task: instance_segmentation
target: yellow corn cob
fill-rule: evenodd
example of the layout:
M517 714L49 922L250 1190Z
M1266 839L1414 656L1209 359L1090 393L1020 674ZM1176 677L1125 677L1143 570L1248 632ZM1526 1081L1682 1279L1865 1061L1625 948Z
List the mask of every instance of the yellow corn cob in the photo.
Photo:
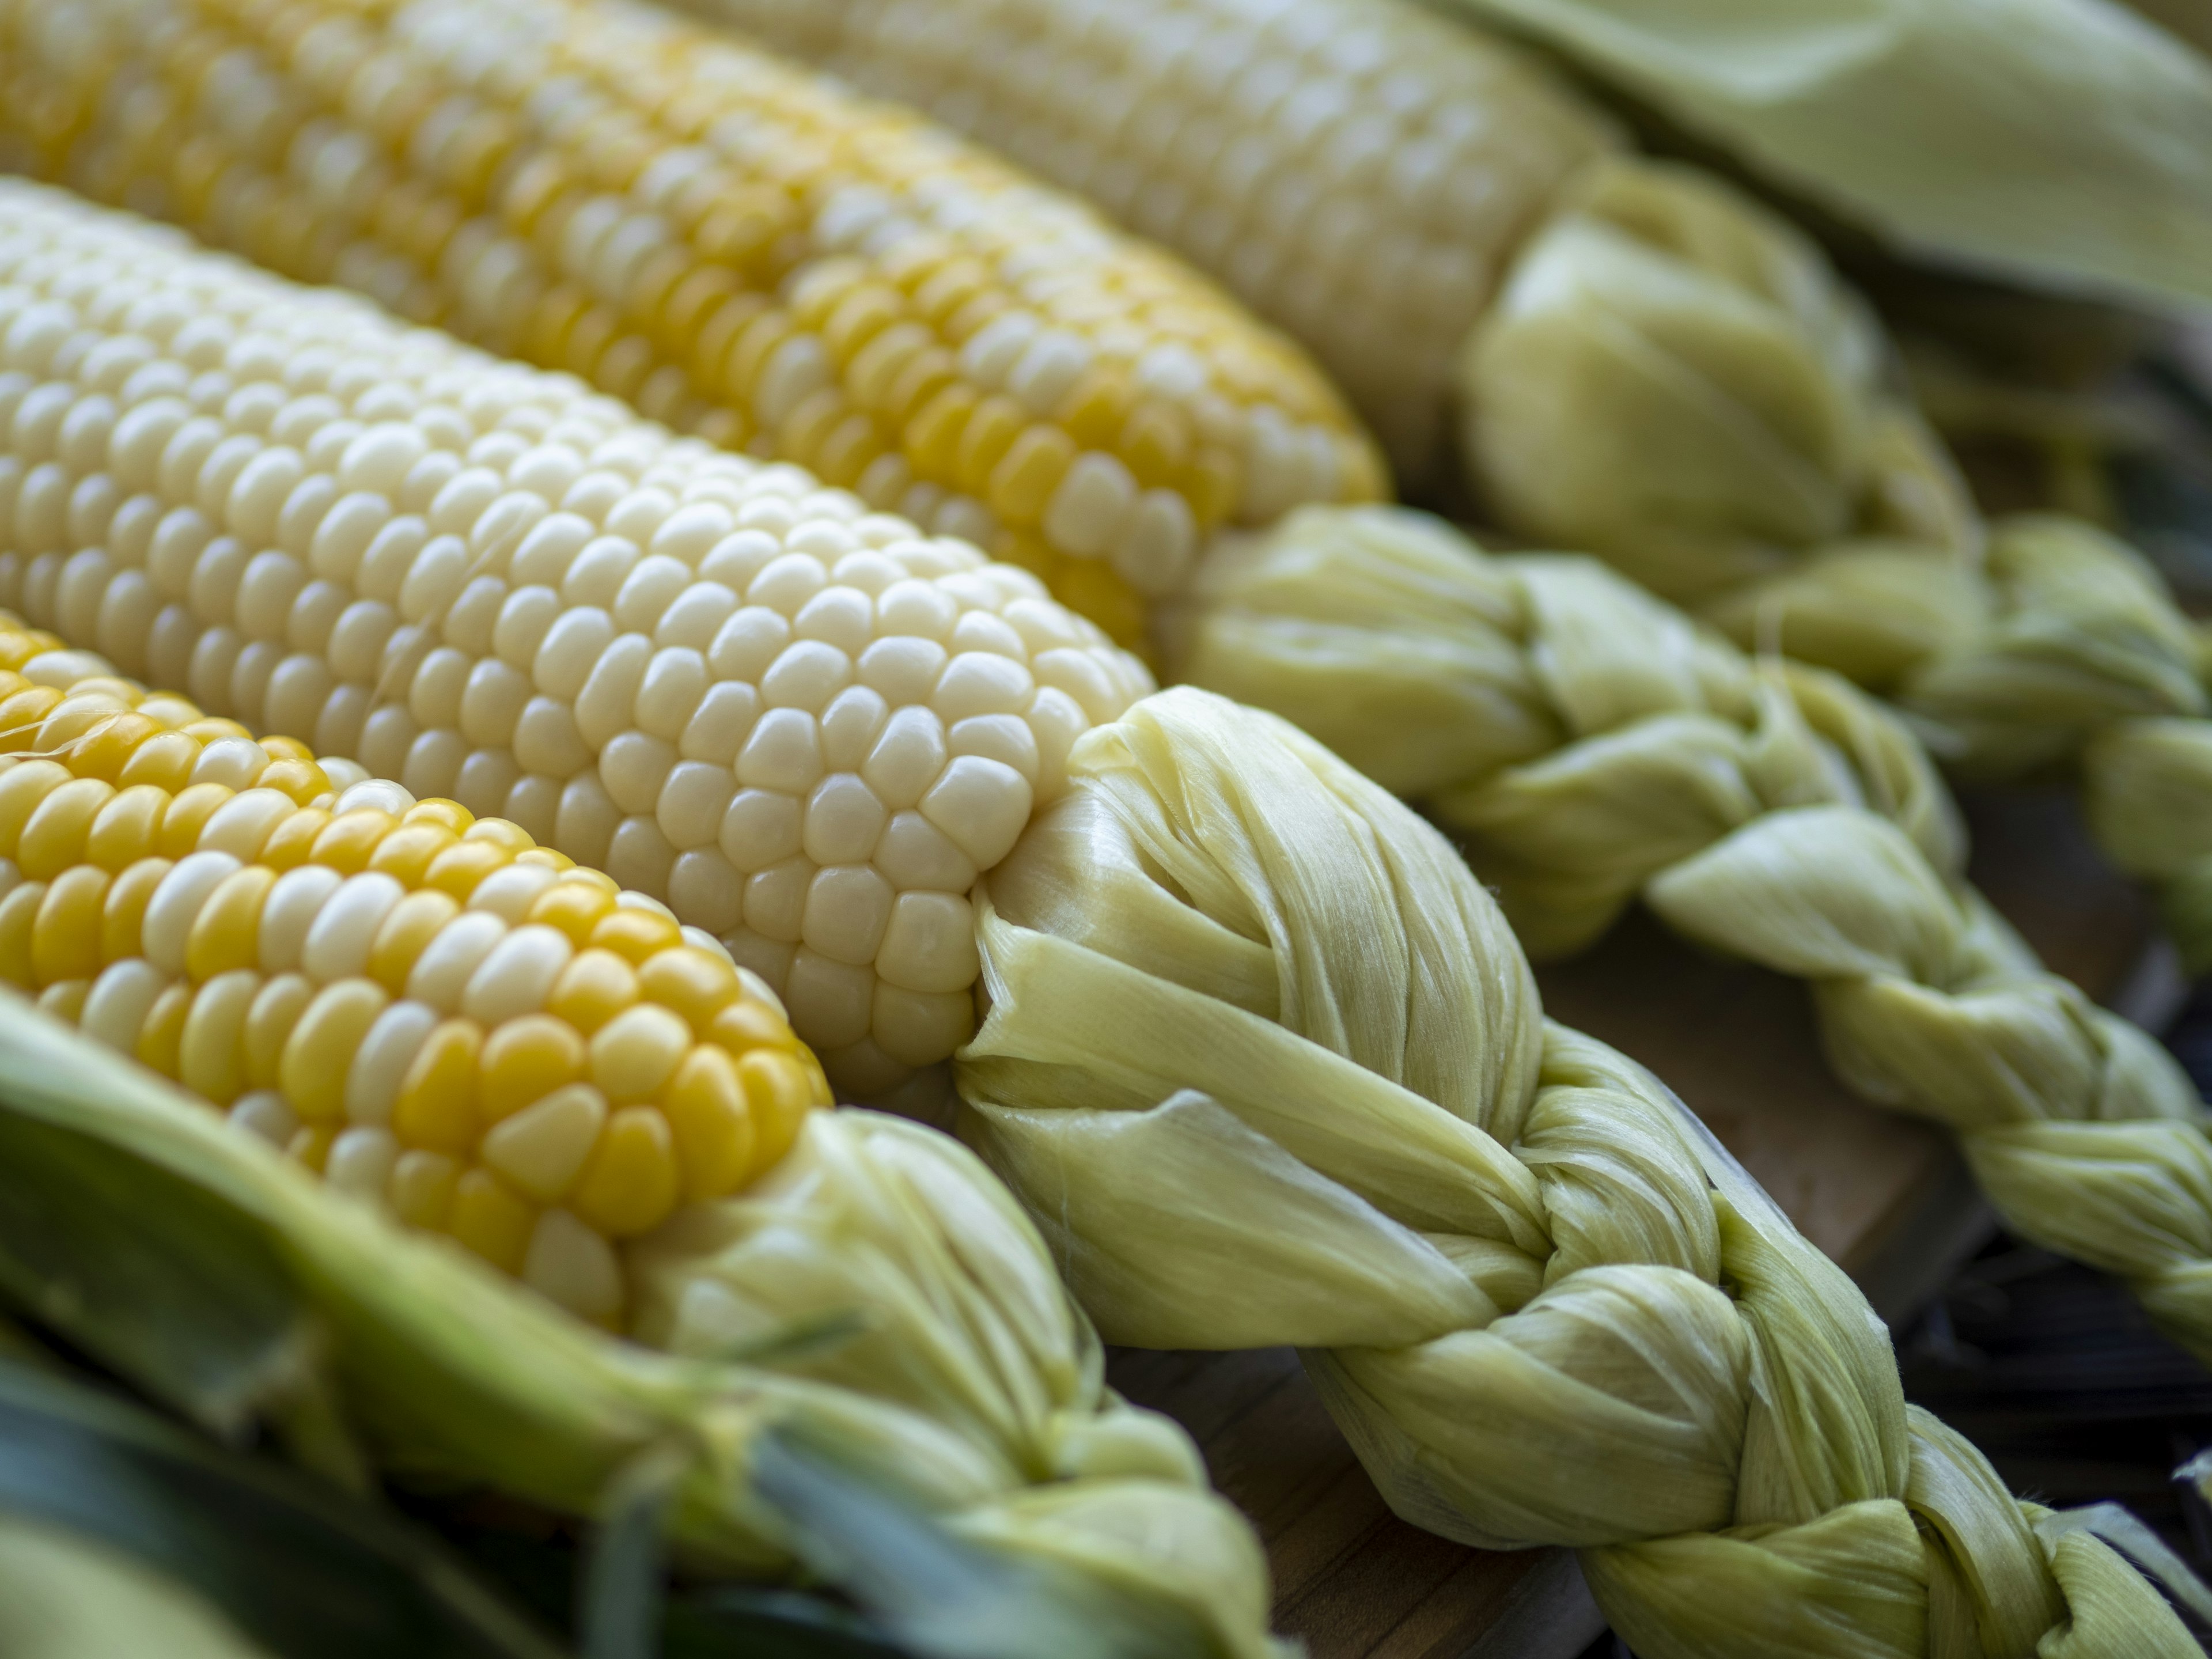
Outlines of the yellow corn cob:
M1312 368L1183 268L910 116L877 108L753 51L641 10L546 0L85 0L58 10L35 0L0 4L0 120L15 166L176 221L287 275L360 287L397 311L543 365L573 370L674 426L806 465L827 481L1024 564L1126 643L1140 638L1145 600L1179 591L1200 542L1218 524L1265 522L1300 501L1375 495L1380 465Z
M407 1224L443 1233L586 1317L613 1323L624 1309L623 1275L611 1243L653 1230L681 1205L728 1195L783 1157L806 1109L830 1103L826 1082L767 990L708 937L533 841L516 826L315 760L296 741L250 737L173 695L149 695L0 612L0 981L205 1098L338 1187L383 1201Z
M843 1087L869 1094L948 1055L970 1030L975 960L967 890L1060 787L1073 738L1150 688L1142 667L1048 597L1037 578L819 487L804 474L680 441L568 379L503 364L344 296L307 292L39 185L0 180L0 601L155 684L186 687L204 708L362 762L373 775L503 817L714 933L780 994Z
M1510 48L1411 7L1360 0L1291 0L1258 7L1244 0L681 0L687 10L725 22L875 92L914 104L1103 207L1129 228L1181 252L1316 353L1408 477L1442 463L1454 359L1503 276L1508 259L1569 174L1613 143L1607 125Z

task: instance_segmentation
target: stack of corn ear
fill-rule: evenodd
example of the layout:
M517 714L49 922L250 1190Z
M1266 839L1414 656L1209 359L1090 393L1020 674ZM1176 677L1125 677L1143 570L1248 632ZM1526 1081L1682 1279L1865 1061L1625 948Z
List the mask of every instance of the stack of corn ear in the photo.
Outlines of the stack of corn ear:
M1749 644L1834 668L1905 709L1942 759L1969 776L2008 775L2056 760L2082 764L2094 826L2116 862L2164 886L2171 927L2192 968L2212 966L2212 732L2197 635L2135 554L2081 523L2045 518L1984 526L1947 455L1896 386L1879 329L1812 243L1717 179L1630 156L1612 128L1548 76L1478 30L1391 0L1292 0L1258 14L1232 0L1152 0L1108 8L1082 0L687 0L690 8L941 115L1189 258L1315 351L1382 438L1402 477L1443 471L1452 441L1487 511L1524 540L1594 553Z
M671 1434L697 1440L678 1535L730 1565L760 1572L788 1568L790 1543L746 1479L760 1435L807 1436L996 1553L1083 1581L1072 1592L1116 1626L1100 1651L1266 1655L1267 1587L1257 1542L1217 1498L1182 1431L1104 1391L1097 1340L1011 1197L971 1155L933 1130L865 1112L830 1109L820 1073L763 983L646 899L537 846L520 828L358 775L118 678L106 663L0 617L0 982L199 1098L198 1108L39 1022L9 1019L4 1139L28 1119L184 1176L272 1231L340 1336L340 1382L387 1457L589 1514L624 1463ZM856 1334L758 1367L729 1363L831 1321ZM607 1342L586 1324L627 1331L690 1362ZM410 1388L425 1371L441 1379L431 1404ZM544 1297L518 1297L470 1256ZM478 1440L488 1411L513 1419Z
M1289 726L1192 690L1143 701L1143 672L1014 572L805 478L674 440L562 380L509 368L20 185L6 191L14 521L35 527L8 575L39 620L210 690L255 731L308 712L410 789L495 790L580 857L660 876L678 918L703 894L738 904L728 949L788 1001L799 1035L842 1012L831 1064L875 1076L931 1057L905 1020L962 993L908 989L897 922L913 896L882 863L904 817L962 851L989 1014L961 1070L972 1133L1054 1239L1106 1327L1132 1342L1302 1345L1363 1457L1401 1511L1456 1539L1577 1545L1616 1626L1650 1656L2027 1650L2063 1626L2082 1655L2182 1654L2187 1638L2154 1591L2095 1536L2012 1500L1972 1449L1905 1406L1879 1322L1650 1078L1601 1046L1547 1024L1502 913L1434 830ZM1040 1379L984 1400L961 1371L1004 1340L988 1324L944 1359L832 1352L809 1388L870 1380L964 1454L981 1443L1065 1485L936 1504L995 1548L1050 1553L1148 1607L1183 1613L1231 1584L1206 1635L1231 1649L1258 1640L1249 1537L1206 1530L1208 1499L1164 1478L1188 1446L1105 1397L1079 1321L1059 1395ZM813 1111L785 1161L714 1209L672 1213L646 1237L599 1237L628 1277L621 1314L647 1335L711 1354L788 1325L787 1212L823 1200L832 1158L784 1174L843 1114ZM432 1034L469 1010L438 1008L386 1097L379 1008L362 1027L364 1121L321 1140L275 1073L293 1145L329 1166L354 1127L385 1130L394 1202L402 1097ZM796 922L751 863L756 796L801 799ZM823 1260L844 1302L912 1283L903 1205L879 1251ZM521 720L543 701L584 751L565 783L520 763ZM552 996L598 945L524 914L522 933ZM878 810L838 862L805 850L816 811L845 823L850 777ZM571 1185L543 1200L530 1231L593 1232ZM282 1173L242 1136L164 1121L164 1132ZM478 1104L470 1166L501 1182L507 1142ZM434 808L418 885L473 825ZM674 1097L638 1100L680 1174ZM615 1106L592 1036L570 1089ZM348 614L367 618L359 671L327 660ZM946 1251L927 1258L967 1268L1003 1304L1009 1268ZM2186 1291L2194 1263L2184 1213L2161 1269ZM396 896L362 950L366 1006ZM887 1206L847 1187L836 1207L855 1227ZM283 820L339 805L330 774ZM334 14L240 8L254 27ZM315 1192L317 1228L351 1226L350 1212ZM952 911L932 903L922 943L946 941ZM386 719L387 679L404 683L408 725ZM918 1028L957 1043L966 1017ZM2065 1141L2025 1135L2024 1162Z

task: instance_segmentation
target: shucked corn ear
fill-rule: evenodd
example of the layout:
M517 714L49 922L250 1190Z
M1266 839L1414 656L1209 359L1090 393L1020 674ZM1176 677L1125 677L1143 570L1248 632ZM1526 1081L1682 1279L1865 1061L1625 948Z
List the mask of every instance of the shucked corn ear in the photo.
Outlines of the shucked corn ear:
M303 290L40 186L0 184L0 602L156 684L184 686L210 711L359 761L374 775L506 819L714 934L776 990L842 1087L871 1093L946 1056L969 1031L975 963L967 890L1057 789L1074 738L1150 687L1143 667L1047 596L1037 578L818 486L804 474L677 439L568 379L501 363L343 295Z
M587 1318L619 1322L627 1297L616 1245L655 1229L681 1206L728 1196L784 1157L808 1109L830 1103L826 1083L769 994L711 941L690 940L664 910L542 848L514 825L373 779L338 784L294 741L252 741L234 722L204 719L190 703L95 673L56 687L80 658L0 616L0 981L173 1079L342 1188L383 1203L405 1224L442 1233Z
M1516 246L1541 219L1562 180L1613 142L1608 126L1511 49L1409 6L1358 0L1297 0L1258 7L1236 0L680 0L687 10L723 21L875 92L908 101L1099 204L1129 228L1181 252L1313 351L1381 439L1400 472L1417 477L1442 461L1455 354L1491 299Z
M1649 1074L1603 1045L1545 1020L1527 963L1490 896L1443 836L1375 784L1279 720L1187 687L1150 697L1081 746L1071 787L979 889L992 1007L957 1065L970 1135L1031 1209L1109 1339L1160 1346L1299 1346L1330 1409L1398 1513L1468 1544L1572 1546L1613 1628L1651 1659L1942 1659L1974 1651L2184 1659L2195 1647L2177 1617L2117 1552L2015 1500L1972 1445L1904 1401L1887 1332L1860 1296ZM2113 1123L2059 1127L2100 1181L2125 1167ZM2212 1237L2144 1221L2172 1250L2174 1280L2203 1279Z
M1148 1655L1204 1627L1225 1653L1267 1653L1264 1563L1242 1522L1206 1491L1202 1464L1182 1430L1106 1391L1097 1340L1018 1207L969 1152L934 1130L864 1111L829 1112L822 1075L763 988L702 935L685 939L661 908L532 844L520 830L307 755L116 678L104 662L1 617L0 982L198 1095L248 1139L266 1140L404 1227L449 1237L579 1315L707 1362L768 1349L770 1370L829 1384L831 1437L891 1482L972 1505L962 1522L988 1544L1095 1571L1178 1608L1136 1650ZM521 1452L526 1464L562 1462L541 1438ZM143 1133L118 1137L134 1157L150 1151ZM318 1200L311 1225L335 1223L334 1205ZM208 1188L235 1197L234 1170ZM515 1489L547 1496L534 1471ZM800 1389L801 1417L824 1406Z
M1807 657L1899 702L1948 761L1987 775L2087 754L2092 813L2119 862L2170 886L2167 911L2185 956L2212 963L2212 852L2177 804L2212 793L2212 741L2194 634L2154 576L2129 551L2084 526L2049 520L1983 526L1949 459L1892 383L1881 332L1811 242L1713 178L1633 160L1580 102L1485 35L1391 0L1285 0L1257 11L1234 0L685 0L690 8L938 112L1180 250L1308 344L1338 374L1409 475L1436 464L1449 404L1484 507L1525 539L1601 555L1664 596L1700 609L1741 642ZM2131 723L2160 716L2182 723L2143 737Z
M1179 591L1202 540L1221 524L1263 522L1301 501L1371 498L1382 489L1379 465L1323 381L1286 343L1259 328L1186 270L913 117L872 106L744 46L637 8L550 0L317 0L283 6L244 0L12 0L0 9L0 120L12 165L165 217L292 276L357 286L403 313L545 366L572 370L678 427L803 465L827 481L1026 566L1126 644L1141 639L1146 601Z

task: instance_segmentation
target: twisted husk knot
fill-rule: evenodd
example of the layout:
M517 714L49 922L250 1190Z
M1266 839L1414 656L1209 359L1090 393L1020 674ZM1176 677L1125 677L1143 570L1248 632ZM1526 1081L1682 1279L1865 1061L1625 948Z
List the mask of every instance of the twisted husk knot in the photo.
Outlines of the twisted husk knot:
M2083 522L2040 516L1983 526L1953 463L1897 384L1879 328L1811 241L1741 193L1692 169L1610 157L1591 164L1522 255L1498 305L1467 343L1461 367L1468 459L1492 511L1516 532L1599 553L1643 585L1700 611L1738 641L1828 667L1899 702L1944 758L1981 775L2010 775L2065 757L2114 720L2206 712L2197 639L2155 574L2130 550Z
M1041 815L981 894L988 1017L958 1064L966 1134L1027 1205L1107 1340L1158 1346L1300 1345L1330 1407L1394 1508L1420 1524L1474 1544L1572 1544L1614 1626L1650 1655L2027 1655L2055 1640L2081 1654L2186 1653L2186 1635L2151 1588L2094 1539L2047 1546L1978 1454L1904 1403L1882 1327L1844 1277L1809 1247L1655 1079L1599 1042L1544 1022L1527 964L1496 906L1446 842L1382 790L1279 720L1188 688L1154 696L1077 746L1068 796Z
M1824 1041L1842 1078L1863 1095L1951 1126L1995 1204L2018 1231L2127 1279L2178 1340L2212 1352L2212 1144L2188 1079L2155 1042L2049 971L1960 877L1960 845L1949 800L1905 725L1845 682L1818 670L1749 659L1711 632L1590 562L1549 556L1491 556L1436 521L1399 511L1310 512L1217 559L1200 587L1206 607L1189 631L1191 677L1285 715L1347 755L1367 757L1356 721L1393 733L1393 754L1418 754L1439 721L1488 718L1489 745L1446 729L1433 768L1382 770L1381 780L1416 795L1494 890L1520 940L1539 956L1582 946L1638 898L1695 940L1811 981ZM2200 721L2136 721L2112 728L2092 751L2116 814L2150 874L2197 802L2151 795L2187 761L2212 769Z

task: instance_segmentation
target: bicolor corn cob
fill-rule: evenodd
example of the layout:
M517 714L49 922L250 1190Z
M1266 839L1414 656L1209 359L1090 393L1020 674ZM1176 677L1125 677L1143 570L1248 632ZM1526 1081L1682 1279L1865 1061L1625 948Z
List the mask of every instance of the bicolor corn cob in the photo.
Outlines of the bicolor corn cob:
M0 601L155 684L181 685L213 712L359 760L374 775L506 819L713 933L784 997L796 1027L848 1087L871 1091L948 1055L970 1029L975 962L967 890L1056 791L1074 738L1150 687L1143 668L1046 595L1037 578L819 487L805 475L677 439L568 379L501 363L343 295L307 292L36 185L0 183Z
M1102 206L1129 228L1181 252L1316 354L1408 477L1431 471L1443 460L1454 363L1462 343L1489 304L1521 240L1540 222L1561 182L1613 142L1607 125L1510 48L1412 7L1361 0L681 0L685 8L927 112Z
M1380 465L1318 374L1182 267L913 117L879 108L726 40L639 9L549 0L81 0L64 8L16 0L0 7L0 123L10 165L166 217L289 276L355 285L399 312L542 365L572 370L677 427L805 465L826 481L1023 564L1126 643L1140 639L1146 600L1179 591L1200 544L1218 525L1265 522L1298 502L1376 495Z
M289 738L260 740L171 695L150 695L0 612L0 981L199 1095L337 1187L384 1203L405 1224L442 1233L587 1318L615 1322L626 1300L616 1244L653 1231L681 1205L729 1195L783 1157L805 1111L830 1099L822 1073L762 984L662 908L543 848L517 827L314 758Z

